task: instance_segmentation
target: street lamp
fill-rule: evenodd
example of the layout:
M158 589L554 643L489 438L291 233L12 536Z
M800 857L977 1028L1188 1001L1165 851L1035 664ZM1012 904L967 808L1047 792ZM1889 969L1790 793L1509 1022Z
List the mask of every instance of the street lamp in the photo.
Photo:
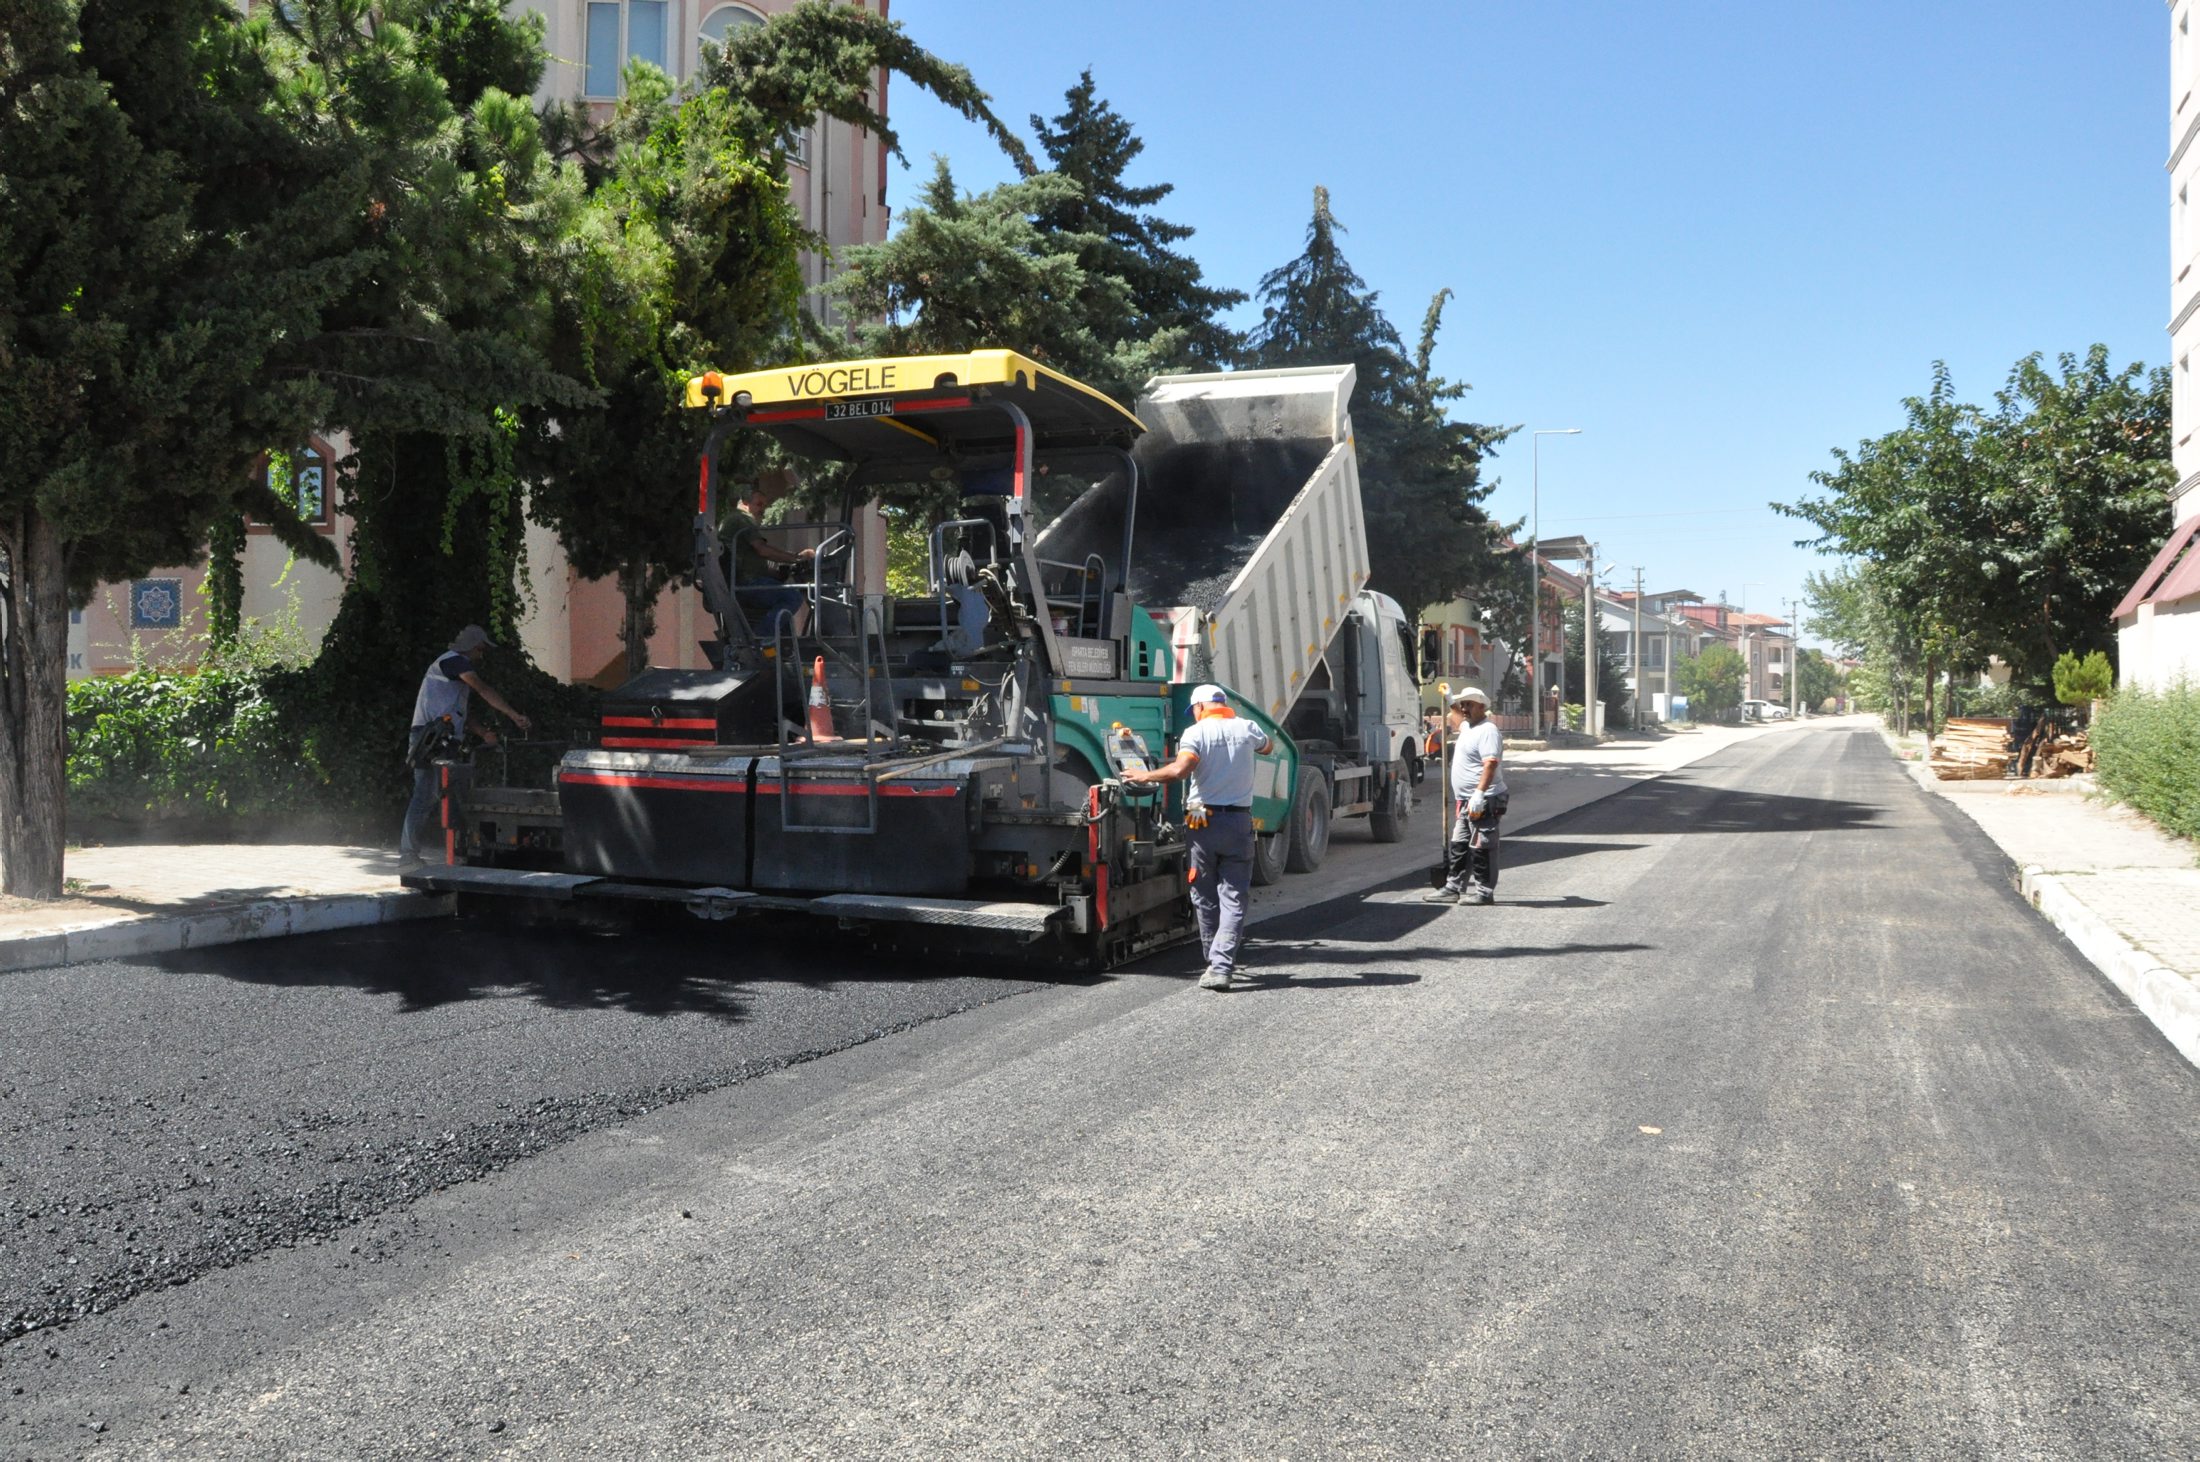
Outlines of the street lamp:
M1532 735L1541 735L1540 707L1542 696L1540 657L1540 557L1541 549L1539 519L1539 449L1541 435L1580 435L1580 428L1535 430L1531 434L1531 523L1532 545L1530 554L1531 610L1528 628L1529 648L1527 656Z

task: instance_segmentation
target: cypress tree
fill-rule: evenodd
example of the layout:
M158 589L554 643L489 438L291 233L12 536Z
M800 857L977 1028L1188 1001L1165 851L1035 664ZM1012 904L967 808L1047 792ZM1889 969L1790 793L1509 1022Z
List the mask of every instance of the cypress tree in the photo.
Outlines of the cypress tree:
M1351 364L1357 373L1353 408L1371 564L1371 586L1394 596L1409 615L1487 584L1502 585L1509 560L1499 553L1497 531L1480 505L1490 489L1480 481L1480 463L1510 430L1451 420L1447 407L1469 388L1434 375L1431 360L1449 290L1440 291L1430 303L1416 351L1410 356L1373 292L1344 256L1326 188L1316 187L1305 251L1261 280L1262 321L1248 339L1244 363L1258 368Z

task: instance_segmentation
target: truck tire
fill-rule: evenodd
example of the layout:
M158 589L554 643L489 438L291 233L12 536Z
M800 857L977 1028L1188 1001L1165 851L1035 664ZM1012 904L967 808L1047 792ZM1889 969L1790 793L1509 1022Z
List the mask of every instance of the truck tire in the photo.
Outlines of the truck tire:
M1370 813L1370 831L1375 842L1382 843L1396 843L1403 840L1413 803L1413 797L1404 772L1395 768L1378 803Z
M1317 871L1325 860L1330 838L1332 804L1326 778L1313 769L1302 767L1286 837L1285 866L1289 872L1306 873Z
M1264 887L1278 883L1284 874L1286 855L1282 845L1285 833L1255 834L1250 882L1253 887Z

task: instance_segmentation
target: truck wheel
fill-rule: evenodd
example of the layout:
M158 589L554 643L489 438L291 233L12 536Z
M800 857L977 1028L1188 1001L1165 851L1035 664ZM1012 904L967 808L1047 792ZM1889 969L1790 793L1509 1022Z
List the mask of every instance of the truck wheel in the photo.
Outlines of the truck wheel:
M1255 834L1250 883L1258 888L1278 883L1284 874L1286 858L1283 843L1284 833Z
M1290 872L1305 873L1317 871L1325 860L1330 838L1332 804L1325 777L1310 769L1302 768L1287 835L1286 866Z
M1413 803L1411 791L1404 775L1394 773L1389 780L1384 794L1377 807L1370 812L1370 832L1377 843L1395 843L1403 840Z

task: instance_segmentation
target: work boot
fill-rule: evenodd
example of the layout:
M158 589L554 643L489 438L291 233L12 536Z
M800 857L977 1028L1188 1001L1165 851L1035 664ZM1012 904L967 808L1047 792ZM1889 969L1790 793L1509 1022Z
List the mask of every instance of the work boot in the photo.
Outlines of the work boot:
M1232 973L1212 968L1210 968L1203 973L1198 982L1200 988L1222 991L1230 989L1233 982Z
M1469 889L1463 896L1464 900L1477 905L1489 905L1494 904L1494 890L1477 886Z
M1424 895L1422 901L1433 904L1456 905L1461 901L1462 893L1460 889L1447 885Z

